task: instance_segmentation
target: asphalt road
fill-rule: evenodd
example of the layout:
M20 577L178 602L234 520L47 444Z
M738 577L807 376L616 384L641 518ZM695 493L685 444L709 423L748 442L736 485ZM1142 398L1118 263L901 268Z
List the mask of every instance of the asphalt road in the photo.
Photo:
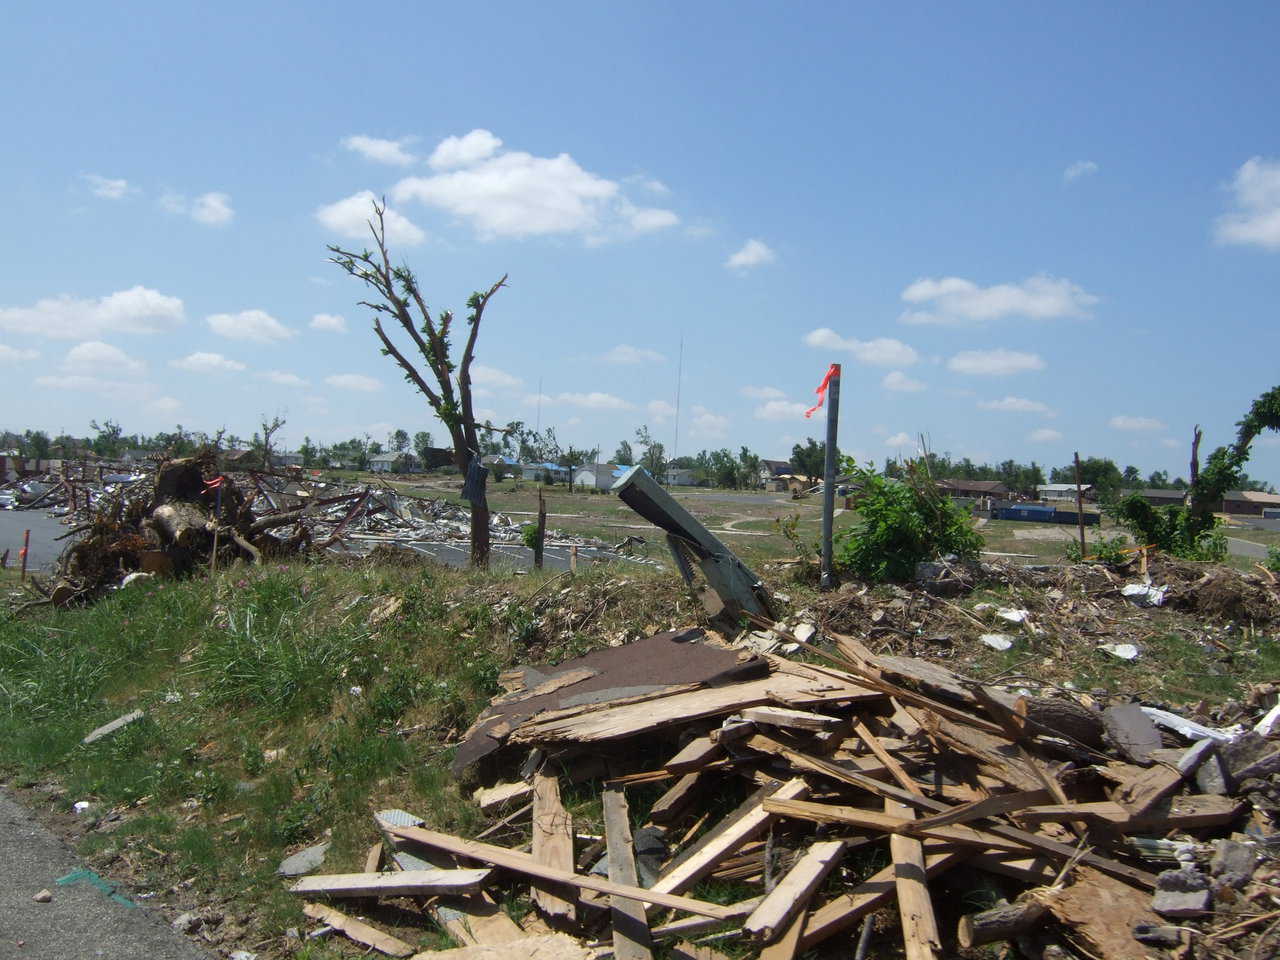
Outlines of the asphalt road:
M43 510L36 509L28 511L0 510L0 553L9 549L9 565L15 567L19 564L19 552L23 544L24 531L30 528L31 534L28 562L28 570L50 570L68 541L55 541L55 537L65 534L70 528L64 525L56 518L49 518Z
M0 958L22 958L26 960L212 960L213 956L171 929L162 918L143 905L129 906L113 898L89 877L60 885L56 881L86 867L62 841L37 822L28 811L0 789ZM54 893L50 903L36 903L31 897L44 888Z
M1230 537L1226 537L1228 550L1231 555L1257 559L1266 559L1268 555L1268 549L1265 545Z

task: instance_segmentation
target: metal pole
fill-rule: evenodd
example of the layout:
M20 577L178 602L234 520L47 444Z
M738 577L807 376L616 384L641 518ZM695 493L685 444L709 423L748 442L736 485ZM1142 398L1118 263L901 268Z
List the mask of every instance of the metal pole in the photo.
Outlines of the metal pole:
M27 570L29 546L30 531L28 528L24 534L24 544L20 554L21 558L21 570L20 581L24 582Z
M1081 560L1083 561L1087 555L1084 516L1083 516L1080 462L1078 451L1074 455L1074 459L1076 490L1076 500L1080 542Z
M836 472L836 458L841 370L841 364L833 364L827 392L827 429L823 497L821 586L828 589L835 586L832 565L833 520Z

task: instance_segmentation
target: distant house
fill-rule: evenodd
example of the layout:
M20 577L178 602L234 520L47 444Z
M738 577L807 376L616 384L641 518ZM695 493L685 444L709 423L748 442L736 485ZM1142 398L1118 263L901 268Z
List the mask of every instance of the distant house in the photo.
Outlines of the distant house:
M543 463L521 464L520 468L523 479L533 481L543 481L549 475L552 482L569 482L569 472L567 468L553 463L545 462Z
M1134 489L1132 490L1121 490L1119 495L1121 499L1135 494L1153 506L1159 507L1164 506L1183 506L1187 491L1170 489Z
M141 462L156 454L153 451L135 448L133 449L126 449L121 455L119 459L124 462L132 464Z
M219 456L223 469L244 470L255 461L255 455L253 451L246 449L227 449L220 452Z
M1221 512L1229 514L1262 516L1265 510L1280 508L1280 495L1251 491L1227 491L1224 495Z
M666 480L669 485L678 486L695 486L697 483L693 470L685 468L668 468L667 473Z
M990 497L1006 497L1009 493L1008 488L1000 481L954 479L944 479L938 481L938 487L950 497L980 499Z
M402 454L391 452L385 452L369 458L369 467L370 471L380 473L388 473L394 470L398 462L402 458Z
M609 490L615 481L614 473L617 469L617 465L606 463L584 464L577 468L573 476L573 484L584 487L593 487L599 490Z
M1035 488L1039 499L1047 501L1074 501L1076 497L1076 485L1071 483L1038 484ZM1092 499L1092 485L1082 484L1080 489L1084 499Z
M760 469L759 476L760 484L769 489L771 482L780 477L790 475L794 469L789 461L762 459L760 463Z
M280 451L272 454L272 462L274 466L288 467L295 466L299 467L303 465L303 456L300 452Z

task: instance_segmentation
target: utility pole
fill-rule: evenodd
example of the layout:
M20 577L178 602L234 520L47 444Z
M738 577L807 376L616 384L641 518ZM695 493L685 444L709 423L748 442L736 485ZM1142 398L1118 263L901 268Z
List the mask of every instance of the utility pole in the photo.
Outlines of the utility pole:
M823 497L822 534L821 586L825 589L835 586L832 569L833 521L836 472L836 459L841 369L841 364L833 364L827 390L827 427Z
M1081 562L1087 555L1084 517L1083 513L1080 459L1077 450L1074 455L1074 460L1076 491L1076 500L1080 542Z

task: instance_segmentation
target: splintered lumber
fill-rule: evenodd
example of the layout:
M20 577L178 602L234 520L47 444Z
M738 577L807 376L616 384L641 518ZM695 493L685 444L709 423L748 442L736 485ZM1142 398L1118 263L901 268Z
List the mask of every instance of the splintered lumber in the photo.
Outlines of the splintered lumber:
M579 874L538 863L532 855L476 841L468 840L418 827L384 824L387 833L462 857L477 860L534 877L601 893L626 897L659 906L721 920L731 919L741 915L731 908L665 892L618 883L598 877Z
M670 773L681 774L697 771L724 753L723 747L708 735L692 740L666 763L664 769Z
M525 781L518 781L509 783L500 783L488 788L478 788L473 795L475 800L484 812L491 813L517 800L526 800L533 791L533 786Z
M688 889L704 876L714 871L718 863L741 845L765 830L775 815L764 808L763 803L756 803L744 812L735 811L736 819L693 856L677 864L653 885L652 892L677 893ZM782 785L772 796L780 800L792 800L807 796L809 788L802 778L795 778Z
M700 945L685 941L672 947L670 957L674 960L728 960L726 955L707 945Z
M684 775L655 802L649 813L649 819L655 824L668 824L678 819L692 801L700 783L701 773L695 772Z
M895 866L889 865L876 873L853 889L837 897L815 910L811 910L805 923L800 943L801 950L807 950L853 925L863 918L885 906L896 894ZM938 846L925 843L925 876L932 877L964 861L969 853L965 851L939 851Z
M830 872L839 862L846 846L841 840L815 842L809 849L792 867L743 924L744 931L767 941L774 939L778 933L788 926L797 913L805 909L809 899Z
M1133 938L1132 931L1137 924L1161 925L1164 921L1150 909L1150 896L1088 867L1079 867L1073 873L1074 881L1049 901L1049 910L1077 936L1082 939L1091 954L1111 960L1147 960L1152 952Z
M538 772L534 776L533 789L532 840L532 855L537 862L546 866L572 873L574 868L572 820L561 803L557 777ZM572 921L576 918L573 890L535 882L533 894L534 905L545 915Z
M835 728L842 723L840 719L810 712L765 705L766 706L749 707L741 711L742 720L813 732L819 732Z
M822 823L834 823L845 824L865 830L885 832L891 835L905 835L915 822L908 817L859 808L805 801L792 801L770 797L762 801L765 810L776 815ZM1021 842L1008 840L993 833L964 826L951 825L915 831L917 835L943 841L1005 851L1027 853L1027 845Z
M305 915L340 931L357 942L394 957L408 957L415 952L413 946L362 921L346 915L331 907L316 903L306 903L302 909Z
M1145 813L1162 800L1179 789L1183 781L1182 774L1175 768L1158 763L1146 768L1129 765L1112 765L1131 775L1123 781L1115 792L1113 798L1136 816Z
M926 867L923 846L920 840L894 833L890 838L890 854L894 863L895 881L905 952L907 960L935 960L941 949L941 941L931 899L926 882ZM913 819L913 810L895 800L885 798L884 807L886 814Z
M638 882L628 808L624 793L618 789L607 789L603 795L603 811L607 843L609 879L615 882L636 886ZM644 907L639 901L615 895L611 897L613 944L615 960L650 960L652 940Z
M781 699L787 703L809 704L836 700L849 702L880 698L880 694L865 687L832 679L817 680L811 677L778 672L757 680L714 688L701 688L643 700L612 705L606 702L544 713L525 722L510 732L509 743L549 743L559 741L586 743L629 737L700 718L726 714Z
M1009 940L1033 928L1048 909L1045 904L1033 898L1029 898L1012 903L1003 904L982 912L963 916L958 923L957 938L960 947L967 949L993 942Z
M331 897L386 897L468 893L478 890L488 879L492 871L485 869L433 869L383 872L318 875L303 877L289 891L301 895L323 895Z
M692 916L651 928L652 939L671 939L700 933L721 925L725 921L706 917ZM750 915L762 901L764 897L754 897L728 906L726 909L734 911L733 917L725 919L738 919Z
M410 960L592 960L594 954L572 937L563 933L545 933L527 936L501 944L473 945L438 951L425 951L414 955Z
M365 859L364 872L369 873L379 872L382 865L383 857L383 843L380 841L371 845Z
M1243 801L1228 797L1209 794L1180 796L1164 800L1151 807L1143 814L1135 815L1123 805L1109 801L1046 805L1027 808L1018 815L1027 825L1076 819L1084 819L1106 824L1122 832L1153 829L1191 829L1228 824L1239 816L1245 807Z
M902 833L917 834L941 826L965 824L975 820L998 816L1048 802L1050 796L1048 790L1037 790L999 794L960 805L946 812L919 818L902 828Z

